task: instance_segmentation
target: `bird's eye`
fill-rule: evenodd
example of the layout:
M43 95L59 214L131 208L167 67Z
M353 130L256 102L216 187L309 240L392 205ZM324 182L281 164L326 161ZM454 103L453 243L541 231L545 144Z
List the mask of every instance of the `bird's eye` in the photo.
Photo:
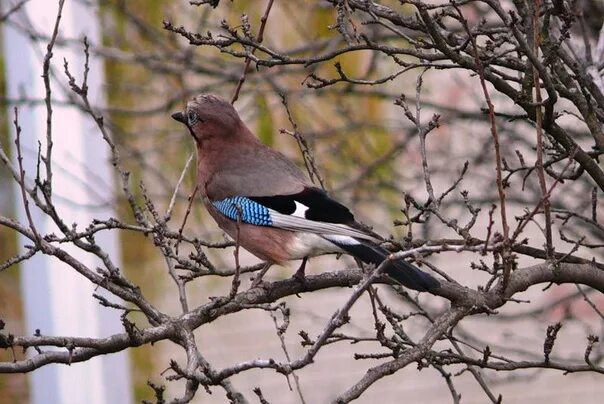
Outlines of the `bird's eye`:
M187 118L189 126L193 126L195 124L199 121L199 117L197 113L193 111L189 111L187 114Z

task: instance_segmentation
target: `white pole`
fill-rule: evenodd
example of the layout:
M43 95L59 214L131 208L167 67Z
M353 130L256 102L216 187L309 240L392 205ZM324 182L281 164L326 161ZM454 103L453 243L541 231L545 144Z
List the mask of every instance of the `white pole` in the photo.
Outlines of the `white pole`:
M53 109L53 185L55 206L67 224L77 223L81 231L95 218L108 218L114 215L111 205L113 190L113 174L110 169L108 148L90 117L73 108L54 104ZM26 331L32 335L38 328L43 335L103 337L123 331L117 311L100 306L92 296L96 287L74 271L55 259L39 254L21 264L22 288L26 319ZM132 395L128 357L125 352L98 357L86 362L70 365L49 365L30 373L31 403L59 404L70 403L102 404L107 403L132 403ZM20 29L6 23L3 33L8 97L13 99L21 96L43 100L42 58L46 51L46 40L35 43ZM38 140L44 154L46 140L46 110L43 104L19 108L24 166L29 181L35 175ZM85 34L94 45L101 41L98 22L94 7L68 0L63 9L59 38L82 39ZM58 1L30 0L10 19L47 37L51 36L58 8ZM67 50L56 45L52 65L58 77L50 79L66 82L63 72L63 57L69 61L71 73L81 82L84 60L83 46L71 46ZM94 105L103 105L104 97L103 90L104 76L102 63L94 58L90 60L89 96ZM97 236L97 241L119 267L120 250L115 232L105 232ZM34 220L40 233L45 234L58 231L48 218L30 204ZM92 268L100 264L96 258L74 248L68 251ZM53 82L53 100L66 100L62 89ZM21 222L28 223L22 208L17 215ZM8 0L8 5L5 10L17 2ZM21 238L21 246L31 243ZM22 199L15 197L18 205ZM12 119L12 107L8 114Z

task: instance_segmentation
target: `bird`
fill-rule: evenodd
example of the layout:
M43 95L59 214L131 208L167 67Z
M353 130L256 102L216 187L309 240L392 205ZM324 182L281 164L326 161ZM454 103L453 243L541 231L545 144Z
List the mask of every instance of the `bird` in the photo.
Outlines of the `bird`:
M304 267L308 258L325 254L348 254L365 263L378 266L392 254L381 245L384 239L358 222L347 207L329 196L327 192L313 185L297 165L281 153L262 143L245 124L231 103L214 94L200 94L189 100L184 110L171 114L172 118L185 125L195 142L197 150L197 182L203 203L215 222L243 248L268 263L281 265L290 260L303 260L297 275L304 280ZM406 287L420 292L431 291L439 287L440 283L434 277L402 259L393 259L385 264L384 271L390 278Z

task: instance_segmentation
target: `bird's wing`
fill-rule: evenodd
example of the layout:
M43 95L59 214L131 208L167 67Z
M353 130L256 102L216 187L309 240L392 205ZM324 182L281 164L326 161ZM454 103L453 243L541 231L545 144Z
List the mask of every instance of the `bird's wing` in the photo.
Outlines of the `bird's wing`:
M343 205L329 197L323 190L312 187L305 187L301 192L294 194L262 196L253 195L244 196L240 195L229 197L219 200L211 200L212 205L220 212L231 219L254 225L275 227L287 230L313 233L330 237L338 236L356 238L376 242L380 241L378 236L359 227L350 211ZM344 238L340 242L347 242Z
M363 261L378 266L389 256L390 252L379 245L381 240L379 236L360 227L349 210L343 205L332 199L323 191L317 188L307 187L301 192L296 194L265 196L235 196L209 202L223 215L233 220L258 226L266 226L298 232L314 233L319 235L341 249ZM388 262L385 270L387 274L408 288L420 291L428 291L439 287L439 282L430 275L410 264L401 260Z
M258 147L253 149L240 149L236 158L228 158L220 162L220 169L213 173L206 184L205 192L211 200L217 201L230 197L240 196L255 197L295 194L302 192L309 183L306 177L296 165L280 153L266 147Z

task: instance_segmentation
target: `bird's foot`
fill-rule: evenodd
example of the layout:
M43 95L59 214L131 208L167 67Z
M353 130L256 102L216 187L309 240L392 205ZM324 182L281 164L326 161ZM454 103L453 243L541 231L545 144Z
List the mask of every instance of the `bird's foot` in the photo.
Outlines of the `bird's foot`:
M261 286L265 284L264 280L263 282L263 277L271 266L272 266L272 264L267 262L263 268L260 271L257 276L255 276L249 289L253 289L259 286Z
M254 279L251 285L250 284L250 289L259 288L265 289L268 290L270 285L270 282L265 281L262 279Z
M304 257L300 266L297 271L296 271L292 277L292 279L296 280L302 284L306 284L305 270L306 264L308 260L308 257Z

